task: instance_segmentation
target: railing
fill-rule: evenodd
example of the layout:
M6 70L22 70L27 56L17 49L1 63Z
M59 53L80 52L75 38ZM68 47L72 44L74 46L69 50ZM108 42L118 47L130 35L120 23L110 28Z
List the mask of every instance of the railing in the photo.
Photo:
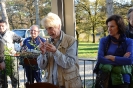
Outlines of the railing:
M96 60L88 59L79 59L80 73L83 84L83 87L86 88L92 88L90 87L94 86L95 78L95 74L93 74L93 70L96 63Z
M90 88L94 85L95 79L95 74L93 74L93 70L96 63L96 60L88 59L79 59L79 61L80 73L83 85L83 88ZM18 77L19 82L18 83L18 88L25 88L25 85L24 85L26 81L25 73L23 68L20 64L19 66L19 62L18 58L20 57L9 56L7 56L11 58L9 59L13 58L16 58L17 60L16 59L17 63L16 62L17 66L18 70L17 68L17 74L19 74ZM11 86L11 82L8 76L8 88L13 88ZM10 64L12 63L8 64L9 65L11 66L12 69L12 66ZM42 79L44 74L44 72L42 75ZM5 70L5 74L8 74L6 72ZM10 72L12 72L11 70ZM4 83L6 83L5 81Z

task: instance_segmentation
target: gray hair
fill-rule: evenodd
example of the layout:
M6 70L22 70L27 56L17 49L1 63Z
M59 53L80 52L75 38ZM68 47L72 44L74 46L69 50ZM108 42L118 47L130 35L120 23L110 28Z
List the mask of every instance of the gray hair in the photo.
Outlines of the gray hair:
M130 7L127 14L127 18L129 19L130 17L130 13L133 12L133 7Z
M32 25L29 29L31 30L33 26L35 26L39 29L37 30L40 31L40 29L38 25Z

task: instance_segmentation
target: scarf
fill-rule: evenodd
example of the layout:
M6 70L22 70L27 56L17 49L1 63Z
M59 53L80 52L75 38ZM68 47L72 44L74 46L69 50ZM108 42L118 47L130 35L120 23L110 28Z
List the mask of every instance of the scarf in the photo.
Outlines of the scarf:
M119 39L117 39L114 37L109 35L110 39L114 42L120 44L125 41L126 37L125 34L120 34L120 35Z
M126 41L126 36L123 34L121 34L119 38L119 39L114 38L116 37L110 36L111 41L116 42L114 43L118 43L118 46L115 52L115 56L123 56L126 52L127 47L125 46L127 46L126 43L125 39Z

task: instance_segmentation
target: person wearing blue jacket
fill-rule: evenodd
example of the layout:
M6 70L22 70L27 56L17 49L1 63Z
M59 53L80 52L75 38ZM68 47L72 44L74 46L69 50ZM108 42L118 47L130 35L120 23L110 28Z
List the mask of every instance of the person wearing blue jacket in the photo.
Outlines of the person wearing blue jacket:
M108 30L109 35L106 37L101 38L100 40L98 52L98 60L99 66L98 68L104 72L106 72L110 73L110 76L108 82L108 86L107 88L133 88L133 87L131 87L132 81L132 76L131 71L132 73L133 54L133 43L132 39L126 37L125 34L125 25L122 17L118 15L111 15L106 21L106 23ZM94 88L100 88L102 87L98 86Z
M36 79L36 82L41 82L42 79L41 74L42 76L41 71L41 70L38 66L36 61L37 57L37 56L34 57L35 54L34 53L39 54L40 52L39 53L37 49L40 43L40 39L42 42L45 42L45 38L44 40L43 38L39 36L39 27L37 25L33 25L30 27L30 31L31 37L26 38L23 42L22 48L22 52L33 52L33 55L31 56L30 54L28 57L24 58L24 66L26 74L28 84L29 83L34 83L34 79ZM29 61L33 60L32 61L32 62Z

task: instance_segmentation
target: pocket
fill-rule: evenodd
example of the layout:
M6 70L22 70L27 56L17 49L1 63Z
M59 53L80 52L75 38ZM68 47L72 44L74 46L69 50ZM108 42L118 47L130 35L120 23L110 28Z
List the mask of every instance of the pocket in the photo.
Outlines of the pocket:
M77 68L75 67L77 66L74 66L68 69L64 69L63 72L64 70L63 76L66 81L67 79L67 81L79 76L79 72Z
M75 66L70 67L72 68L64 69L64 73L67 73L65 74L76 71L77 69L78 68L74 65Z
M82 88L82 84L81 79L80 77L77 77L68 81L69 88Z
M66 74L63 76L66 81L70 80L80 75L77 74L77 72L72 72L67 74Z

